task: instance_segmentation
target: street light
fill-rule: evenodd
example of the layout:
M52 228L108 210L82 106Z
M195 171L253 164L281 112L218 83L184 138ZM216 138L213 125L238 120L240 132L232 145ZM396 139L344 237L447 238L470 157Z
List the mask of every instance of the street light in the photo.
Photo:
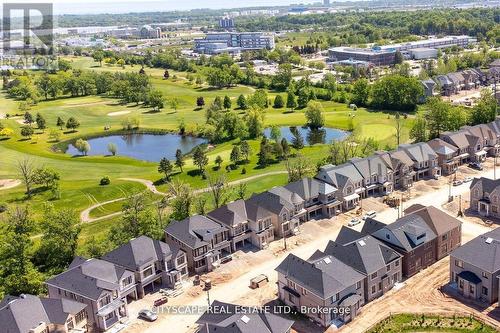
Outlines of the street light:
M211 281L210 279L206 279L204 282L204 289L207 293L207 299L208 305L210 308L210 297L209 292L211 289Z

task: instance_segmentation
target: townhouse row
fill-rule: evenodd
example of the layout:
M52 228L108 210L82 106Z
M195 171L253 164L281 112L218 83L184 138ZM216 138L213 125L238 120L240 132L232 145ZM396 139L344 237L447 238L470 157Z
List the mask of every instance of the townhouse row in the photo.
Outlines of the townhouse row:
M496 61L491 63L488 69L482 69L476 68L472 69L468 69L437 76L433 79L422 80L421 82L424 88L424 94L426 98L437 95L439 90L441 95L446 96L450 96L458 93L463 90L467 90L476 89L482 86L488 86L496 83L500 81L500 64Z
M151 292L160 287L176 288L188 274L186 254L180 248L144 236L140 236L106 254L101 259L88 259L76 256L67 270L51 278L45 282L48 292L48 298L40 298L29 295L18 297L7 297L0 302L0 322L5 323L4 318L8 318L10 326L7 332L17 333L81 332L103 332L128 319L129 313L128 306L130 302L144 297L146 293Z
M260 249L265 248L271 241L294 234L301 223L318 218L331 218L344 211L350 210L358 206L361 199L369 196L386 195L397 189L405 190L412 186L414 182L428 178L433 178L454 173L460 165L470 162L482 162L489 156L500 156L500 118L490 123L463 127L459 131L442 133L440 137L425 143L401 144L396 151L378 152L368 158L354 158L341 165L326 165L320 168L315 178L307 178L254 195L246 200L237 200L210 212L205 216L195 215L184 220L171 223L165 230L166 243L178 247L186 253L190 274L200 274L212 270L230 258L231 254L246 245L252 245Z
M448 255L461 244L461 222L453 217L432 206L426 207L419 205L413 205L405 211L405 216L388 225L372 219L367 219L361 233L346 227L342 228L335 241L330 241L323 251L316 251L309 259L305 260L291 254L276 268L278 275L278 296L281 301L299 311L324 327L334 325L338 327L354 319L363 305L383 295L405 278L410 277ZM322 311L311 311L318 308Z

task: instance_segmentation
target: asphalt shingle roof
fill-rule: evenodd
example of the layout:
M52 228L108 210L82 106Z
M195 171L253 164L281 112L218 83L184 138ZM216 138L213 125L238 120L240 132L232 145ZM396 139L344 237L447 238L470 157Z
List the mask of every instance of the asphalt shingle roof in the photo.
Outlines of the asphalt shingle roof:
M169 224L165 229L166 233L174 237L193 249L209 244L203 238L227 230L227 228L220 224L202 215L196 215L187 218L181 221L176 221Z
M211 309L220 309L210 312L206 312L196 321L200 326L200 332L209 333L217 332L222 333L285 333L289 331L293 323L293 321L272 313L257 312L252 309L247 309L243 307L232 304L215 301L211 305Z
M471 264L480 269L493 274L500 271L500 229L495 229L471 240L453 251L451 255L455 258Z

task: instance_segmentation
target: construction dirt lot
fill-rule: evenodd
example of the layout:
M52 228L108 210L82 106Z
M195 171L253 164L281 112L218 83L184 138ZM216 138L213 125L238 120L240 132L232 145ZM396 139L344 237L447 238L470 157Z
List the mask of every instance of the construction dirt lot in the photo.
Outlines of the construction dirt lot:
M282 239L272 242L268 248L260 251L250 248L236 252L232 261L222 265L213 272L201 277L212 281L210 299L250 306L260 306L275 301L277 297L276 283L277 275L274 270L290 252L306 260L317 249L323 250L328 241L335 239L342 225L346 225L351 218L362 213L358 210L329 219L308 222L300 226L300 234L286 239L287 250ZM494 310L496 306L484 308L461 299L451 291L442 289L449 280L449 259L445 258L404 282L403 286L364 306L357 318L337 331L348 333L364 331L394 312L473 313L491 325L500 326L500 311ZM470 215L468 209L469 182L459 186L451 186L450 181L455 179L455 175L434 180L426 180L415 183L411 190L403 193L394 193L398 197L404 197L403 209L417 203L424 205L434 205L456 217L461 201L462 209L466 209L465 217L459 219L463 222L462 233L462 244L498 226L494 224L488 227L481 218ZM152 324L133 319L124 332L142 333L194 332L197 326L195 322L202 313L178 314L160 313L157 321ZM182 294L169 300L168 305L207 306L207 293L199 286L195 286L191 283L186 285ZM383 204L383 197L364 199L362 203L363 212L377 210L377 219L385 223L392 223L402 211ZM475 171L463 166L457 171L456 179L482 176L493 178L493 163L488 161L483 164L485 171ZM293 327L296 332L324 332L325 330L306 320L297 320ZM257 289L249 289L249 280L263 273L269 277L269 284ZM149 295L148 300L157 299L159 295ZM447 202L450 194L454 199L451 203ZM362 223L353 228L358 230L362 228ZM326 331L333 332L333 328Z

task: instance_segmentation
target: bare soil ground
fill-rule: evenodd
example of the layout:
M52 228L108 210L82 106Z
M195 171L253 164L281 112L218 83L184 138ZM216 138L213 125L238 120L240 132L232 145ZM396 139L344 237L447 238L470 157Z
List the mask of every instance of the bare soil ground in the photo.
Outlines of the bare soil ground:
M19 186L22 182L20 180L16 179L0 179L0 190L5 190Z

